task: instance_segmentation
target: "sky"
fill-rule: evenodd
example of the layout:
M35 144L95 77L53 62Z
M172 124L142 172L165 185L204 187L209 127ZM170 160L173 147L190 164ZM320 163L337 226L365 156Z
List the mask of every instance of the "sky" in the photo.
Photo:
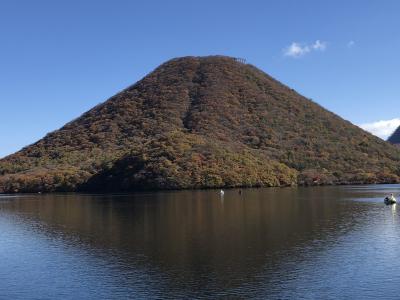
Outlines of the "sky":
M242 58L331 111L383 138L387 137L400 123L400 116L396 105L400 97L399 85L400 69L400 1L374 0L298 1L294 0L258 1L209 0L197 1L179 0L161 1L128 1L118 0L108 1L0 0L0 158L34 142L140 79L167 60L178 56L219 54Z

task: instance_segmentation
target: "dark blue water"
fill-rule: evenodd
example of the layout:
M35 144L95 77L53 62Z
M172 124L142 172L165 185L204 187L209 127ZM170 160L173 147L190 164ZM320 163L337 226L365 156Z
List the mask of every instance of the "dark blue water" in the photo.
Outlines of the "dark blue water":
M237 190L228 190L222 199L217 191L195 191L144 193L128 195L42 195L0 196L0 299L182 299L205 298L299 299L398 299L400 294L400 207L383 205L383 197L392 192L400 194L400 185L381 185L376 186L270 189L247 189L240 195Z

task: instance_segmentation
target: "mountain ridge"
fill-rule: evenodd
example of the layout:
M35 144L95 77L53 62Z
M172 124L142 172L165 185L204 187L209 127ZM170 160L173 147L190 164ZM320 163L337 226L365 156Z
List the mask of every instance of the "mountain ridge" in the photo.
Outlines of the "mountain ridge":
M42 139L14 154L0 160L0 192L73 191L127 191L141 189L168 189L249 186L287 186L299 184L327 184L399 182L400 152L397 148L375 137L296 92L255 67L225 56L189 57L170 59L141 80L118 93Z

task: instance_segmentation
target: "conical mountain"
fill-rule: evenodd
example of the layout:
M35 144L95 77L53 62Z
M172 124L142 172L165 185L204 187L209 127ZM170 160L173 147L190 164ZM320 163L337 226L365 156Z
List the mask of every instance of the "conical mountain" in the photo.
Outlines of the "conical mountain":
M168 61L140 81L35 143L10 156L0 160L0 192L62 191L90 190L103 191L120 191L144 189L197 188L247 186L283 186L301 184L399 182L400 152L397 148L351 124L287 87L256 68L232 58L220 56L204 57L184 57Z
M400 145L400 128L399 126L389 138L388 141L389 142L396 145Z

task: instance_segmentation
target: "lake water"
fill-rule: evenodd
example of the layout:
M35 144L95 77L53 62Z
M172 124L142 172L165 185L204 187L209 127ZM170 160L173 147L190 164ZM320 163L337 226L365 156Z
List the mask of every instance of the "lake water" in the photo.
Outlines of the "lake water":
M0 196L0 299L166 299L237 298L266 299L400 299L400 205L383 205L383 197L392 192L400 194L400 185L266 189L246 189L240 194L235 190L226 190L223 199L217 190L144 193L125 195L34 195Z

